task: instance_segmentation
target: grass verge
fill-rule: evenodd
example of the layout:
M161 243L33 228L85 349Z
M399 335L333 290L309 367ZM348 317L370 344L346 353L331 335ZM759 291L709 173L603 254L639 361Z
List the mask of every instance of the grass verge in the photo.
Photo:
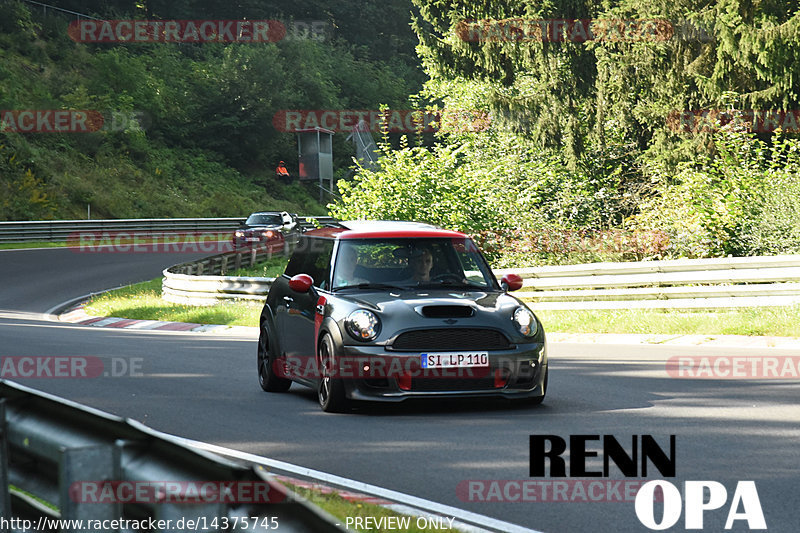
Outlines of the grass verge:
M37 503L54 511L58 512L60 511L59 507L48 501L16 486L10 483L8 487L10 493L27 500Z
M800 337L800 306L707 310L566 310L560 311L546 310L536 311L536 305L531 305L543 323L547 332L586 333L683 334L773 336ZM161 298L161 277L96 296L86 307L87 313L98 316L113 316L125 318L231 325L257 326L262 305L241 302L202 307L168 303ZM251 269L243 269L232 275L274 277L282 271L285 258L275 258L268 263Z
M62 247L68 246L65 241L63 242L37 242L15 243L4 243L0 244L0 250L22 249L39 248Z
M644 310L634 309L612 310L546 310L536 311L535 303L531 305L548 332L593 333L679 334L774 336L800 337L800 323L797 319L800 314L800 306L788 307L769 307L711 310Z
M379 505L362 502L355 502L344 498L335 491L329 491L303 487L281 480L280 482L296 493L341 521L350 530L372 533L388 533L400 530L409 533L425 533L433 531L458 532L459 529L446 527L447 520L444 521L445 528L433 527L422 527L417 521L418 517L401 514ZM369 518L371 524L381 523L381 518L392 518L391 527L380 527L360 528L355 520L359 518ZM402 528L397 528L398 524L402 524ZM384 519L383 523L388 523ZM351 521L347 522L348 517Z
M276 255L265 262L253 267L243 268L226 273L227 276L252 277L267 277L272 278L280 276L284 271L288 262L288 256L280 255Z

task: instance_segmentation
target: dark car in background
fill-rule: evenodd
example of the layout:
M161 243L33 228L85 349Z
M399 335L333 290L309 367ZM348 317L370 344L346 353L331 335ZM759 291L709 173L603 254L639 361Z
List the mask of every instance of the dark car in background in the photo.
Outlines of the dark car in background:
M261 387L268 392L287 392L293 381L314 388L323 411L345 411L353 400L395 402L413 398L502 397L540 404L546 396L548 365L545 333L539 320L523 302L507 293L522 287L521 277L508 273L499 284L478 248L468 236L428 225L408 222L357 221L309 231L301 236L283 275L274 281L261 315L258 349L258 376Z
M235 248L248 247L258 247L275 244L276 240L291 243L296 242L302 232L297 215L286 212L266 211L251 214L240 227L235 230L232 239Z

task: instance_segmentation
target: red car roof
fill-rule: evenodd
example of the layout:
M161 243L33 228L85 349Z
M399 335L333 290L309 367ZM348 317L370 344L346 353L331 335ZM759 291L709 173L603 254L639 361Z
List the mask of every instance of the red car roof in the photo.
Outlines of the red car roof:
M306 231L306 235L319 237L345 239L351 239L406 238L468 238L465 234L458 232L439 228L431 225L413 222L385 221L347 221L341 223L341 227L327 227Z

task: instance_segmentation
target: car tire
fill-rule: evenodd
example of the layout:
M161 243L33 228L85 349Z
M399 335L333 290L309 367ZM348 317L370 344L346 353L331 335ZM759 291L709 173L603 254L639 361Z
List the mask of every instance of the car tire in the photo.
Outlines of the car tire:
M347 411L350 406L345 394L344 384L341 378L337 378L333 376L336 366L335 349L332 337L326 332L319 341L318 351L320 378L317 390L319 404L324 412L338 413Z
M543 392L541 396L536 397L529 399L529 405L534 406L540 405L545 399L548 387L549 369L546 368L545 375L543 382Z
M283 378L277 375L274 370L274 359L270 347L269 338L263 326L262 326L259 338L258 347L258 378L260 386L264 391L271 392L284 392L288 391L292 383L289 379Z

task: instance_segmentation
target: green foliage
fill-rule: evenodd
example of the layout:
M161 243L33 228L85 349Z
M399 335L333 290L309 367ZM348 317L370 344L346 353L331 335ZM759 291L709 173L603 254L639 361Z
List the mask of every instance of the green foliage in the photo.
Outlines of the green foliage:
M491 197L495 196L488 179L477 170L461 163L460 150L437 144L431 151L425 148L404 146L397 150L391 150L385 146L380 160L381 170L377 172L361 168L352 182L340 181L339 188L342 198L341 202L330 206L331 215L343 219L366 219L413 220L427 222L462 231L473 231L491 224L494 220Z
M625 183L633 172L623 145L624 139L610 139L610 148L604 152L592 152L573 169L558 151L545 149L510 130L486 108L491 85L484 82L434 79L427 83L421 98L441 102L446 110L470 110L472 116L481 118L487 112L488 120L477 119L472 122L444 121L437 141L431 148L402 146L394 151L384 144L377 171L358 169L353 181L339 181L342 201L329 206L333 215L343 218L371 218L427 221L441 226L466 232L476 237L489 257L498 265L537 262L576 262L580 260L639 258L659 256L661 244L632 245L631 253L600 246L601 250L566 250L557 246L545 246L537 236L544 235L554 243L564 236L592 228L598 232L619 224L636 209L638 198Z
M796 37L800 32L800 11L795 3L783 9L771 3L752 5L734 0L721 0L707 7L690 0L668 5L635 1L598 4L566 1L533 5L528 2L434 2L414 0L420 11L413 21L421 42L418 49L430 78L419 97L452 110L472 109L489 117L489 127L474 131L461 127L444 127L432 149L402 147L396 152L383 151L380 171L359 170L353 182L340 182L343 199L331 212L354 217L420 219L477 235L497 265L561 262L779 253L798 250L798 204L797 141L775 136L770 144L738 132L709 129L685 133L676 128L675 113L687 109L750 107L765 109L795 109L800 101L795 81L800 75ZM672 20L658 38L631 39L617 38L584 43L513 39L496 29L513 19ZM463 39L464 22L472 20L492 29L492 38L481 41ZM597 245L612 234L615 246ZM436 212L436 205L448 206L449 216ZM454 184L462 189L456 193L441 184Z
M413 33L407 26L400 42L374 35L378 24L362 28L349 19L354 42L344 33L324 41L312 39L287 39L277 43L177 45L173 44L89 45L75 43L67 37L67 19L48 9L47 16L23 3L12 1L0 4L0 109L83 109L100 111L106 120L102 131L86 134L15 134L0 131L0 139L35 178L4 172L1 181L5 197L0 218L52 217L83 218L90 203L95 217L241 216L255 209L277 209L318 215L322 210L313 192L298 184L286 186L273 180L275 162L285 158L293 175L298 173L291 160L296 151L296 135L275 130L271 118L282 109L372 109L382 102L403 109L408 94L418 89L421 76L406 53L413 50ZM349 4L308 8L265 2L244 2L229 6L200 0L184 0L173 3L119 0L83 2L53 0L54 5L111 19L156 16L190 19L201 17L231 19L321 19L342 20L360 8ZM353 149L342 134L334 139L335 166L348 166ZM387 59L369 57L367 45L377 42L406 55ZM392 12L402 13L407 0L390 1ZM393 28L404 25L402 18L390 21ZM136 116L137 123L119 119ZM379 10L372 9L370 17L379 17Z
M763 255L800 252L800 140L779 138L770 146L751 135L725 129L715 137L716 158L709 157L699 166L685 164L677 175L665 172L655 174L660 182L661 194L643 205L641 214L635 217L634 223L637 227L664 231L670 238L669 255L680 257L695 257Z
M53 219L55 208L49 194L45 183L35 176L31 168L23 163L17 152L3 143L0 147L0 220L37 219Z
M418 49L432 78L481 80L493 86L487 102L493 110L501 112L518 131L545 146L559 149L571 166L576 166L589 145L596 142L603 149L608 133L619 129L639 154L649 148L656 156L674 159L673 151L686 151L687 138L676 136L667 121L670 112L688 109L726 109L732 93L739 108L794 110L800 105L800 45L800 7L796 1L754 3L743 0L718 0L711 2L692 0L656 4L641 0L596 3L570 0L536 3L522 1L492 2L413 0L420 10L413 23L422 43ZM604 39L579 42L569 39L553 40L553 30L545 40L532 32L520 40L524 25L519 20L584 19L625 21L626 31L637 19L669 21L657 34L631 38L609 32ZM703 149L706 138L687 139L693 149ZM517 34L505 29L516 24ZM470 41L468 28L476 28ZM468 21L477 21L477 26L464 25Z

